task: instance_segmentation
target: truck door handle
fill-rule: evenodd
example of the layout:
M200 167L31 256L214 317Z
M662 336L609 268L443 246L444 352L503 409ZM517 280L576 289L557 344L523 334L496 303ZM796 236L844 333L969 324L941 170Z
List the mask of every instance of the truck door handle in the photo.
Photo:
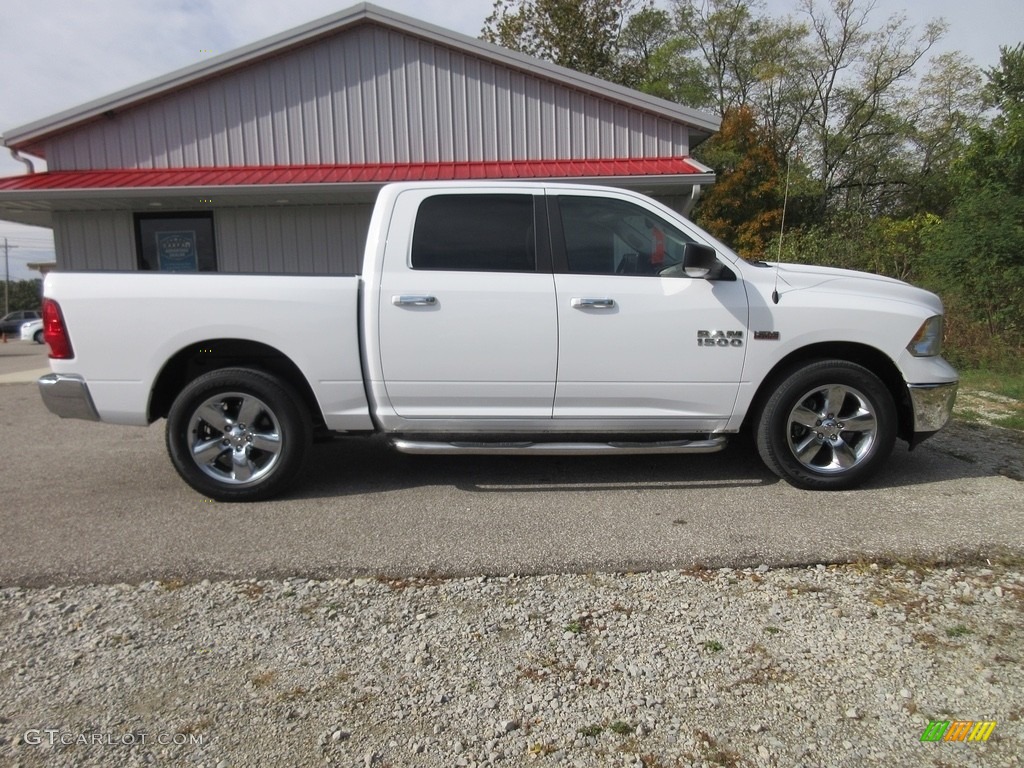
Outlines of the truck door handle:
M571 307L578 309L611 309L615 307L615 300L608 298L571 298Z
M396 306L433 306L437 304L437 300L435 296L419 295L397 295L392 297L392 304Z

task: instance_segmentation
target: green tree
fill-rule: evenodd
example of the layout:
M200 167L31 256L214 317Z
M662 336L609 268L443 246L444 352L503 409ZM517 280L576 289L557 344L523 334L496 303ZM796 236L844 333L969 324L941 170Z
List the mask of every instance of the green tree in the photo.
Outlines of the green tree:
M495 0L492 12L485 21L481 36L487 41L540 58L574 70L614 81L619 79L619 38L632 10L637 6L639 0Z
M763 4L758 0L674 0L673 9L679 38L690 41L702 55L706 78L712 91L712 106L720 116L735 108L755 105L762 116L767 114L761 97L766 86L792 68L792 53L805 33L805 28L788 20L775 20L759 14Z
M696 220L713 234L731 245L745 258L762 258L768 245L779 233L783 214L783 190L780 185L780 166L770 141L749 107L737 107L726 113L719 132L701 146L701 159L716 169L717 181L702 198L695 214Z
M900 161L905 157L901 149L911 129L906 112L905 86L912 80L918 62L946 30L942 21L931 22L917 37L903 15L892 16L879 28L873 29L870 21L873 4L852 0L831 0L826 8L811 0L801 0L803 13L807 17L813 54L806 62L802 75L808 85L809 100L801 117L804 155L813 164L822 189L818 209L823 220L832 210L858 208L871 212L882 212L893 184L905 186L906 167Z
M999 66L986 71L987 82L982 92L983 104L997 112L989 125L975 128L972 133L972 140L960 167L960 176L968 187L982 185L998 185L1014 195L1024 194L1024 43L1011 48L1002 46Z
M694 55L696 47L693 42L677 33L670 14L663 10L651 7L644 7L629 18L619 38L620 54L618 78L622 84L665 99L697 108L710 106L712 102L710 88L704 67Z
M27 310L38 310L41 304L42 290L42 279L37 279L10 281L8 285L8 301L10 311ZM2 296L0 296L0 311L2 311Z
M922 80L913 101L917 106L911 110L910 120L913 126L910 138L912 145L911 158L914 168L905 197L907 211L928 211L942 216L948 211L956 194L953 170L969 145L972 132L981 127L984 108L982 96L983 73L960 52L952 52L936 57Z
M953 308L955 338L965 342L961 346L972 353L964 362L994 365L992 350L1004 351L1004 359L1019 361L1024 341L1024 45L1001 49L1000 66L986 72L987 82L982 91L985 104L996 111L989 124L973 128L971 142L960 161L953 165L959 188L952 210L929 241L931 277ZM989 348L988 360L977 352L977 348Z

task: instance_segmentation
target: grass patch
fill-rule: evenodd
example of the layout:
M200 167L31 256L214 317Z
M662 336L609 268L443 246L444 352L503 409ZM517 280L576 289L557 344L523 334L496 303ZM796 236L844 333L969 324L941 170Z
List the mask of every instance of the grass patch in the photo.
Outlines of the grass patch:
M983 418L980 412L970 408L956 408L956 415L959 420L971 423L978 424L983 422Z
M718 652L724 649L724 647L719 641L715 640L709 640L705 641L703 645L705 649L714 652Z
M1020 413L1014 414L1004 417L994 419L993 424L1000 427L1021 431L1024 431L1024 409Z
M580 728L578 732L585 737L598 737L604 730L602 726L594 724Z
M972 630L962 624L958 624L945 630L947 637L954 638L960 637L972 634Z
M961 371L960 389L954 414L959 421L973 425L991 425L1018 431L1024 431L1024 373L981 370Z
M608 727L615 733L621 735L627 735L633 733L635 729L629 724L623 721L615 721Z
M1024 401L1024 373L1006 373L983 370L968 370L959 372L961 388L973 390L982 390L991 392L1018 400Z

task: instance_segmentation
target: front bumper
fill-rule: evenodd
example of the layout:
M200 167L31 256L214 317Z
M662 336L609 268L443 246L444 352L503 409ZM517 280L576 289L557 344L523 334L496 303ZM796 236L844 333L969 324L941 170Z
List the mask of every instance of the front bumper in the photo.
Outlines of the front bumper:
M911 446L915 445L941 429L951 417L958 389L958 381L937 384L910 384L908 388L913 407L914 425Z
M43 402L50 411L62 418L70 418L96 421L100 420L86 383L81 376L70 374L59 374L51 373L40 378L37 382Z

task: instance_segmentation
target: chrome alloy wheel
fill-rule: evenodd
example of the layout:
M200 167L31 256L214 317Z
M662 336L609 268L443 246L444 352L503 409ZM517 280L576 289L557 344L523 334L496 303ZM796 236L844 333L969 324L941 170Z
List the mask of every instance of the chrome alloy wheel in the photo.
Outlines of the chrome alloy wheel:
M198 468L204 473L218 482L231 485L246 485L258 482L272 472L278 463L282 449L281 429L277 416L263 401L250 394L238 392L225 392L206 399L192 414L188 426L190 456Z
M787 440L790 451L803 466L818 473L837 473L849 470L861 464L871 456L878 429L875 405L857 389L847 386L833 384L815 388L801 396L787 418Z

